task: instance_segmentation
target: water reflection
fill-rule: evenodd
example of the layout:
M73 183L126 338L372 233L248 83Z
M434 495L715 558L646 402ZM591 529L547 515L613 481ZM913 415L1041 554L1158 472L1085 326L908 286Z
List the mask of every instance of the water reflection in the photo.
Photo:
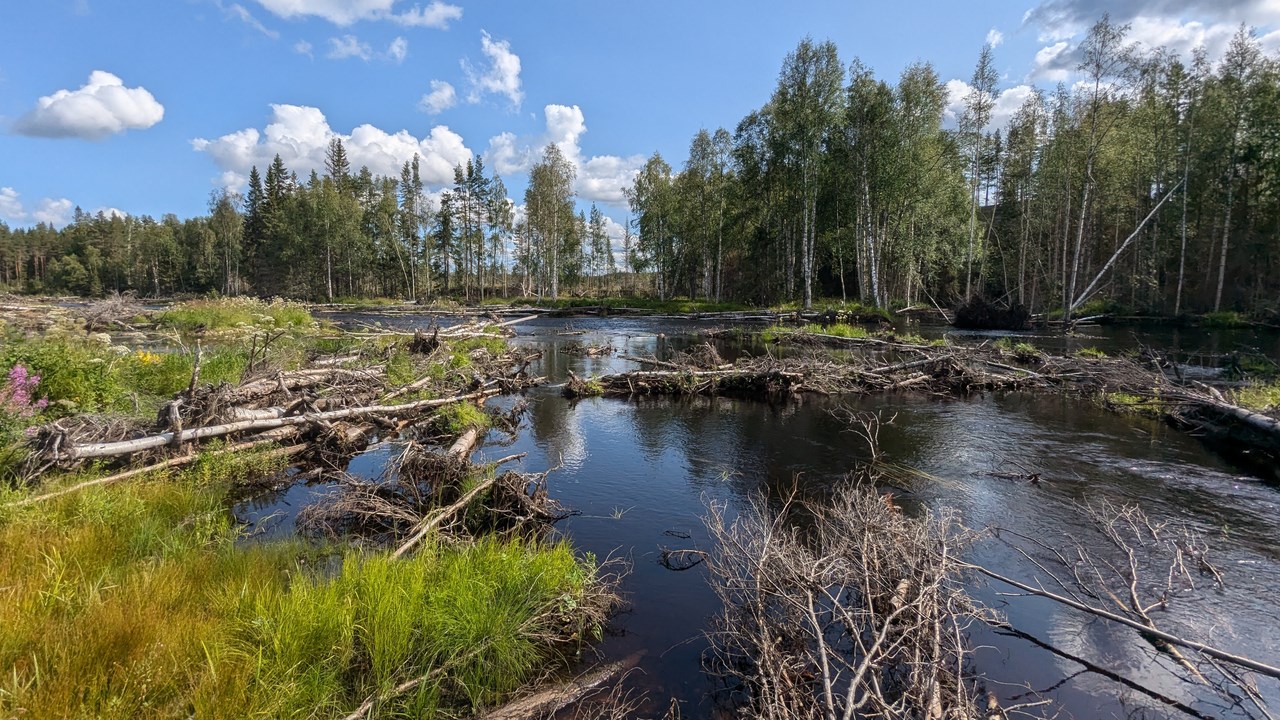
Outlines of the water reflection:
M583 552L631 559L632 571L623 584L629 605L598 649L609 660L645 652L636 681L647 689L661 712L668 696L681 700L685 717L710 717L713 682L700 672L705 630L718 609L702 567L675 573L658 564L662 548L706 548L709 542L701 521L707 501L740 502L760 492L781 492L796 480L816 487L839 479L866 455L865 444L831 413L838 401L818 397L773 403L721 398L564 399L555 386L529 391L527 425L509 447L480 449L481 458L525 451L524 468L533 472L560 466L549 478L550 493L578 514L559 526ZM852 409L896 413L897 421L879 435L889 461L921 471L894 481L914 506L956 508L970 528L1003 527L1053 543L1087 533L1078 505L1095 499L1140 503L1153 519L1186 521L1203 534L1228 582L1221 593L1206 589L1172 604L1159 622L1211 628L1211 642L1264 660L1280 657L1280 627L1272 598L1280 576L1275 539L1280 533L1277 490L1212 453L1196 439L1158 423L1106 413L1091 403L1070 397L1012 393L959 399L900 396L847 399ZM1002 588L976 583L975 597L1006 612L1013 625L1215 715L1222 709L1171 680L1166 659L1131 634L1034 598L1010 598ZM1118 698L1116 685L1080 671L1079 666L1026 642L983 628L972 628L978 667L995 693L1006 700L1045 687L1056 703L1036 711L1061 717L1125 717L1137 698ZM542 349L545 357L531 370L559 384L572 372L584 377L637 368L618 356L586 357L561 352L568 343L610 344L622 354L667 356L702 341L691 333L699 324L640 318L572 320L582 335L563 336L566 320L541 319L519 325L517 342ZM1010 546L989 539L973 546L973 561L1021 579L1030 578L1027 565ZM1041 474L1039 485L993 475L1014 467ZM1174 330L1173 346L1207 352L1223 345L1197 343ZM358 460L369 473L385 462L387 450ZM744 348L721 342L721 354L729 358ZM282 500L298 504L291 488Z

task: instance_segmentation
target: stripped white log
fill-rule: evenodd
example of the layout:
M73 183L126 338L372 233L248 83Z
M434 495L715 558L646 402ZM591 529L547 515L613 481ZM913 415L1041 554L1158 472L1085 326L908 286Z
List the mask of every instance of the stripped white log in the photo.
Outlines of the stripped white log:
M130 440L69 446L65 452L65 459L73 460L120 455L162 447L172 443L183 443L241 432L251 432L267 430L292 425L300 425L373 415L386 415L391 416L409 414L462 401L482 398L497 394L498 388L490 388L467 394L448 398L424 400L398 405L375 405L269 419L246 420L184 430L177 434L170 432Z

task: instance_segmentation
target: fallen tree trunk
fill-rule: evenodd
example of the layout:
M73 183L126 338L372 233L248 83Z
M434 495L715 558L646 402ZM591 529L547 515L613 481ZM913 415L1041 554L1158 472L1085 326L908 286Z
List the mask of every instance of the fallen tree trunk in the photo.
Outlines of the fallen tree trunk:
M495 472L494 476L479 484L455 503L439 511L429 518L424 518L409 539L404 542L394 553L394 557L401 557L410 550L435 527L439 525L443 520L464 507L478 494L495 483L499 476ZM473 426L464 431L447 450L444 457L457 461L465 461L481 438L481 428Z
M8 507L20 507L37 503L76 492L85 488L113 483L156 471L178 467L192 463L201 457L201 453L190 453L146 466L79 483L70 487L11 503ZM237 444L218 450L213 456L218 456L250 449L273 443L274 439L262 439ZM267 457L290 456L309 448L309 444L304 443L278 449L268 453Z
M130 440L69 446L54 459L74 460L121 455L209 438L223 436L235 433L267 430L292 425L301 425L326 422L342 419L375 415L393 416L413 413L458 402L491 396L499 393L497 387L448 398L425 400L398 405L375 405L284 417L247 420L189 429L177 433L169 432Z
M525 720L538 717L550 717L562 709L581 700L590 693L637 664L641 655L637 653L623 660L605 665L566 682L547 687L518 698L483 715L481 720Z

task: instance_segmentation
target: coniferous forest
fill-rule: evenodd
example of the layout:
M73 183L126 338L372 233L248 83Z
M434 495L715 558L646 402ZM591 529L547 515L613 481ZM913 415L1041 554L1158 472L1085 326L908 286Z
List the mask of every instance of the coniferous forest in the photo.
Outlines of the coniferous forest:
M929 63L912 64L896 78L881 78L830 43L805 39L785 58L772 97L731 127L697 131L683 160L652 154L627 190L629 221L623 238L609 238L609 223L598 207L583 208L574 195L575 166L552 144L530 170L524 195L513 198L480 157L455 170L454 184L437 192L423 186L415 157L393 178L350 166L340 139L330 143L324 170L302 178L279 160L252 171L246 192L216 191L203 218L127 217L79 213L67 227L0 228L0 286L11 291L94 295L123 290L151 296L211 292L326 300L375 296L419 299L641 294L757 304L810 303L828 297L877 305L955 303L976 295L1039 312L1110 305L1158 315L1223 311L1268 312L1280 307L1280 58L1265 56L1252 30L1242 26L1220 60L1136 46L1127 39L1127 27L1102 18L1082 43L1076 84L1031 92L1007 121L997 117L996 61L989 45L979 53L962 112L948 118L949 91Z

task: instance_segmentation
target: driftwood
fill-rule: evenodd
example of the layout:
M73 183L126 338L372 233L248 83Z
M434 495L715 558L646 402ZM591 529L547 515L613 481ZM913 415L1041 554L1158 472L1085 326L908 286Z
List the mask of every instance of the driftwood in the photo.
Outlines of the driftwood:
M189 453L156 463L84 482L56 491L10 503L9 507L19 507L37 503L76 492L85 488L113 483L160 470L183 466L194 462L201 457L201 453ZM213 454L217 456L237 452L274 443L274 439L268 438L241 443L223 448ZM267 453L267 457L290 456L309 448L309 444L298 444L280 448Z
M342 419L377 415L394 416L418 413L425 410L458 402L496 395L500 390L493 388L447 398L424 400L404 404L363 406L323 412L271 418L246 420L173 432L166 432L142 438L112 442L64 446L57 459L72 460L123 455L156 448L237 433L268 430L291 425L305 425L329 422Z
M496 474L479 483L471 490L454 503L437 511L433 515L423 518L415 528L413 533L394 551L394 557L401 557L410 551L428 534L443 521L468 505L474 498L494 484L500 476ZM464 461L480 438L480 428L472 427L459 436L444 454L447 460Z
M566 707L580 701L585 697L633 667L639 662L640 654L636 653L621 661L608 664L583 674L569 681L533 691L516 699L481 716L481 720L525 720L538 717L549 717Z

